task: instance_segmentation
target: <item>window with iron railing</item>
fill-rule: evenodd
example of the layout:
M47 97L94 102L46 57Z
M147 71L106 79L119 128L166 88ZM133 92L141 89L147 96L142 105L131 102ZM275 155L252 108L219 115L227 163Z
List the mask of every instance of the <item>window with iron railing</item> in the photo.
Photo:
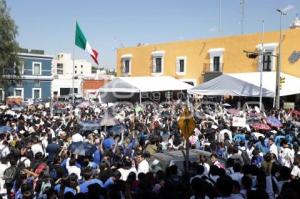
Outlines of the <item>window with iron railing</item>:
M213 63L204 63L203 66L203 73L207 73L212 72L210 73L217 72L219 73L223 71L224 63L220 63L217 65Z

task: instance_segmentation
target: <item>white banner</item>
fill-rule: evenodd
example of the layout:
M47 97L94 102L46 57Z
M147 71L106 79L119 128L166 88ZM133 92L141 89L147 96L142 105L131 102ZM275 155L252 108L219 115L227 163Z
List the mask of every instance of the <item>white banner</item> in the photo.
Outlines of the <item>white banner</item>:
M232 126L239 127L245 127L246 125L246 118L237 117L233 117L232 124Z

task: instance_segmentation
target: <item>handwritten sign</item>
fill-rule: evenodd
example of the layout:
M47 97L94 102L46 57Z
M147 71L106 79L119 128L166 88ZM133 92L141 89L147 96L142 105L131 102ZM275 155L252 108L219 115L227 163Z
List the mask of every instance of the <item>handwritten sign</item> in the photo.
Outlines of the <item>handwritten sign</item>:
M294 109L295 107L295 103L291 102L285 102L283 106L285 110L286 109Z

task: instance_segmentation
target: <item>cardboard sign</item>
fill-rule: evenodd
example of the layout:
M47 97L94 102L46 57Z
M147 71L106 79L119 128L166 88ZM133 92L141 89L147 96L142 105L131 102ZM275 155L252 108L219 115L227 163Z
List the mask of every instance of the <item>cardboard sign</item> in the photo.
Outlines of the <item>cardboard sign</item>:
M246 125L246 118L237 117L233 117L232 124L232 126L237 127L245 127Z
M285 102L283 106L285 110L286 109L294 109L295 107L295 103L293 102Z

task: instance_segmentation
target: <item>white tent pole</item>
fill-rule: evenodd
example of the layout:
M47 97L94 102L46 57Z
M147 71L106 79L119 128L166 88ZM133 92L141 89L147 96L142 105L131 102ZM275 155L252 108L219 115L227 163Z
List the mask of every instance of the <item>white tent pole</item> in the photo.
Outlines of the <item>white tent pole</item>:
M140 105L142 101L141 96L141 90L139 93L139 97Z
M187 106L190 107L189 99L189 95L187 91Z

